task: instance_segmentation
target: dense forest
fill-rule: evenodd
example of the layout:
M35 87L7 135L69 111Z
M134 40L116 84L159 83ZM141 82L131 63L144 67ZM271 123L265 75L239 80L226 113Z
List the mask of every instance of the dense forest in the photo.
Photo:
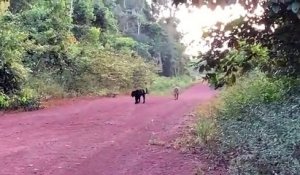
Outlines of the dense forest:
M295 175L300 173L300 120L299 116L300 112L299 76L300 70L299 46L300 4L298 0L268 0L264 1L252 0L229 1L195 0L191 5L200 6L205 5L214 10L217 6L226 7L237 2L247 10L248 14L227 24L218 23L215 28L207 30L202 39L212 38L211 48L208 52L199 54L195 67L199 72L203 73L208 81L217 89L222 89L219 98L208 106L212 112L204 112L200 110L197 113L200 118L195 128L198 137L204 145L207 145L210 151L217 154L221 163L226 162L229 174L286 175ZM264 11L263 15L256 15L255 11L258 6L263 7ZM185 0L174 0L175 5L188 2Z
M188 60L184 54L185 47L180 42L182 35L175 30L179 20L172 14L172 9L168 18L158 18L161 9L169 7L169 0L153 0L151 4L145 0L61 0L57 1L41 0L0 0L0 109L26 107L37 108L41 99L92 94L101 95L119 92L125 92L133 88L149 86L158 76L171 77L185 74ZM196 146L204 146L218 158L214 163L225 164L230 174L285 175L297 175L300 171L300 96L299 88L300 62L300 4L298 0L227 0L171 0L174 6L184 5L201 7L205 5L213 10L219 6L223 8L237 3L244 7L248 14L227 24L219 23L206 31L202 39L210 41L210 51L200 54L192 66L205 77L211 86L220 91L219 95L209 106L205 106L207 113L198 108L195 113L199 118L193 130ZM259 6L264 9L263 15L256 15L255 11ZM160 84L155 84L159 88L166 82L164 78ZM181 80L177 78L172 82L171 86Z
M181 75L186 72L185 65L187 60L183 53L184 47L180 42L181 35L176 30L176 18L172 17L158 19L154 17L159 11L154 12L155 5L148 4L145 0L119 0L115 1L99 0L63 0L59 1L35 0L1 0L0 32L0 108L16 108L20 106L34 105L38 98L47 98L91 94L104 95L108 93L124 92L132 88L149 86L157 74L168 77Z

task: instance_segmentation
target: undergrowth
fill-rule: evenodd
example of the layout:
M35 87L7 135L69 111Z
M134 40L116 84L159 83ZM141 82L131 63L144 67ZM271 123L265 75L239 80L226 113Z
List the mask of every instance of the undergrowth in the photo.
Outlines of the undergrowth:
M40 101L34 91L26 88L21 91L13 95L9 96L5 94L0 92L0 110L14 110L23 109L26 111L36 110L40 108Z
M173 88L177 86L178 87L182 90L188 87L194 83L194 81L192 77L187 75L182 75L184 76L172 77L163 77L157 76L155 77L153 82L150 86L149 91L150 89L151 93L158 95L165 95L173 92Z
M206 145L208 149L218 149L219 156L227 160L229 174L238 175L271 175L280 174L284 175L288 174L295 175L300 172L300 117L300 93L289 93L291 88L295 88L295 83L284 78L274 79L268 78L265 74L257 72L252 72L249 76L239 79L234 86L225 88L220 94L217 100L212 102L212 105L207 110L198 109L197 115L199 119L195 127L197 139L202 145ZM210 147L212 142L218 146Z

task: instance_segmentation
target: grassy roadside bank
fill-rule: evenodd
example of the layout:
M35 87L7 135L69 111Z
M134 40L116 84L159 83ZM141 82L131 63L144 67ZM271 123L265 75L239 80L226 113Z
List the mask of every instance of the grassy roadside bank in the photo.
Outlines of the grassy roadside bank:
M0 107L6 111L17 111L23 110L27 111L34 110L41 108L52 106L56 104L65 103L78 99L89 99L105 97L114 97L114 95L130 95L131 89L109 88L111 89L105 88L88 87L83 91L79 93L74 91L67 91L60 85L56 82L51 79L46 77L43 82L41 78L36 78L32 79L30 86L23 91L22 91L24 95L20 97L16 96L15 99L10 98L6 96L0 94ZM150 94L157 95L166 95L171 94L174 87L177 86L181 88L182 90L191 86L195 83L194 78L186 75L181 76L168 78L168 77L152 76L152 84L148 87ZM28 103L28 99L32 99L32 103ZM25 100L23 105L22 100ZM31 89L35 89L34 91Z
M212 168L220 165L225 165L230 175L250 174L260 175L275 174L288 174L295 175L300 172L300 158L299 154L300 132L300 120L299 116L300 112L300 94L297 90L299 86L299 82L294 80L288 80L283 77L278 79L270 78L262 73L253 72L247 76L240 78L234 86L224 88L220 93L217 98L197 108L194 113L195 119L188 134L183 139L182 144L190 149L195 150L197 154L208 153L204 156L212 157L214 161L211 162ZM206 172L205 169L200 171Z
M185 75L182 76L167 78L169 77L159 77L155 78L153 82L149 88L151 94L158 95L167 95L172 94L173 90L174 87L176 86L183 90L191 86L196 83L198 82L193 79L195 78Z

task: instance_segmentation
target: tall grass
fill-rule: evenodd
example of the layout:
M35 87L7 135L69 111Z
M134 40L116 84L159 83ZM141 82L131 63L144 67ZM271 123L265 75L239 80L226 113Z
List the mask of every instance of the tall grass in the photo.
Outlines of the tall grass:
M197 134L197 137L200 143L202 143L207 144L209 140L213 138L216 131L216 126L215 122L213 118L199 118L195 126L195 130Z
M192 77L185 75L181 76L175 77L164 77L156 76L154 79L154 80L149 89L150 90L152 94L161 95L165 95L172 92L173 88L176 86L182 89L186 88L192 84L194 83L194 81Z

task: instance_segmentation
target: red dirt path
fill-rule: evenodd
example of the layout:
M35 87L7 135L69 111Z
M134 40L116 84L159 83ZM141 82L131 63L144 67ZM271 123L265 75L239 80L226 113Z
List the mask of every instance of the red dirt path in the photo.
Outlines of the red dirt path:
M181 153L169 147L149 144L151 140L156 139L168 143L177 136L186 120L184 116L200 103L211 98L215 93L204 85L195 85L180 95L179 101L175 101L170 97L156 97L149 95L145 104L134 105L131 97L106 98L102 99L79 99L67 104L33 112L10 114L3 114L0 118L0 175L29 175L33 174L50 175L189 175L195 172L195 168L200 162L190 155ZM211 172L211 174L223 174L216 172Z

